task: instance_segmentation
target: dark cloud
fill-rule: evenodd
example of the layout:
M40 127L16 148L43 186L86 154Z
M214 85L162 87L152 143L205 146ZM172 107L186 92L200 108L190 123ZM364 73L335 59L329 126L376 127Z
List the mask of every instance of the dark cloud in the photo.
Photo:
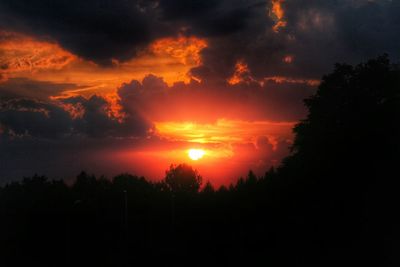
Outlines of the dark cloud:
M304 117L306 111L301 100L311 95L315 91L315 87L301 81L297 82L284 81L280 82L267 81L262 84L255 82L248 83L244 82L232 85L225 82L218 84L193 81L189 84L177 83L169 87L161 78L149 75L141 83L136 80L121 86L118 91L120 98L120 104L125 112L137 112L142 113L152 120L159 121L170 120L172 116L176 120L206 122L215 121L221 118L245 120L294 121Z
M265 171L273 167L277 167L281 163L282 159L288 155L290 143L286 140L282 139L276 140L275 146L272 141L269 137L263 136L259 136L256 141L256 143L251 143L233 144L234 156L231 160L234 161L243 166L241 173L245 173L250 169L254 171L259 175L263 175ZM247 155L244 157L240 155Z
M398 1L336 0L287 0L282 3L286 25L277 32L272 31L275 19L271 14L271 3L267 1L220 0L202 1L195 0L151 1L132 0L78 1L59 1L41 0L34 3L24 0L20 1L2 0L0 4L0 28L18 31L57 41L65 48L82 57L103 64L109 64L112 59L125 60L135 56L138 51L157 38L165 36L176 36L180 34L196 35L209 38L209 46L202 53L204 68L196 73L203 78L209 78L213 75L222 78L228 78L237 59L245 60L256 77L281 75L306 78L318 78L329 70L333 63L340 61L356 62L386 52L395 57L399 56L400 38L398 34L400 27L400 5ZM287 55L293 55L293 61L289 64L282 59Z
M110 153L129 147L137 147L139 143L147 140L148 132L153 125L136 113L128 113L124 119L113 116L110 112L110 105L103 97L93 96L88 99L81 97L72 97L57 101L36 99L7 94L3 95L0 90L0 184L8 181L37 173L44 173L54 178L71 178L83 169L114 176L119 170L110 166ZM50 85L45 83L45 88ZM8 94L11 90L5 90Z
M43 0L34 3L25 0L21 1L3 0L0 4L0 28L22 32L42 38L53 40L60 43L63 47L81 57L103 64L110 64L112 59L117 59L123 61L134 57L138 51L155 39L164 36L175 36L179 33L196 34L207 36L219 35L234 32L245 27L247 19L252 15L251 9L248 4L242 1L226 1L222 0L202 1L176 1L109 0L99 1L95 0L83 1L76 0L70 1L63 0L59 1Z
M254 4L260 1L222 0L199 1L197 0L186 1L178 0L165 0L160 2L160 9L165 20L173 22L180 27L187 28L188 32L196 35L207 36L216 36L225 35L236 32L245 28L247 23L254 14Z
M145 137L150 129L152 128L152 124L133 110L125 111L124 117L119 117L113 113L110 103L102 97L95 95L87 99L81 96L75 97L71 97L58 100L51 100L49 97L53 95L58 95L63 91L77 86L70 84L57 84L49 82L34 81L27 79L10 79L0 85L0 123L2 130L0 134L7 135L12 137L49 138L58 139L72 136L103 137Z
M11 1L5 0L0 2L0 25L7 29L24 32L44 38L49 38L58 42L65 48L82 57L99 63L108 64L112 58L123 60L133 57L138 49L163 32L162 25L153 25L157 11L151 5L141 4L146 1L107 0L103 1L92 0L86 1L75 0L71 1L63 0L58 1L48 0L37 1L33 3L29 1ZM159 31L153 31L156 26Z
M218 0L200 1L202 0L190 0L186 1L176 0L161 0L159 2L160 6L163 11L163 18L173 20L193 19L197 19L202 16L206 14L210 14L214 10L222 3Z
M110 103L103 98L95 95L88 99L81 97L74 97L61 100L62 103L66 104L70 104L74 107L81 108L82 113L77 116L74 121L74 132L78 134L83 134L90 137L145 137L150 129L152 128L152 124L141 116L137 112L133 110L125 112L123 118L119 118L113 115L111 110Z
M388 53L395 58L399 58L400 37L395 33L399 31L400 23L398 17L400 6L398 1L354 1L346 0L308 1L303 0L299 1L285 1L284 8L286 13L287 25L283 32L293 38L286 47L287 53L296 55L295 63L298 74L304 76L319 76L329 71L333 63L338 62L356 63L384 53Z
M68 113L61 108L50 104L29 99L12 99L8 100L4 100L0 102L0 124L3 128L4 134L14 137L20 138L24 137L49 138L60 138L70 133L72 126L72 120Z
M319 79L323 74L330 71L334 63L341 62L356 63L386 52L397 60L400 55L400 37L397 33L400 29L400 3L396 1L380 1L328 0L324 1L314 0L287 0L282 2L282 8L284 12L283 19L286 23L286 27L281 27L278 32L273 32L273 21L269 16L268 5L252 11L252 17L246 21L246 27L241 28L229 35L211 37L208 47L202 51L203 65L192 70L193 75L203 80L220 79L224 80L232 75L235 63L239 60L246 62L253 75L258 79L273 76L285 76L295 78ZM291 56L292 60L288 62L284 60L286 56Z
M0 84L0 98L7 99L20 97L25 98L29 98L43 100L48 100L50 96L55 96L60 95L63 91L68 90L76 89L80 88L75 84L63 83L55 83L43 81L36 81L25 78L11 78L6 81Z

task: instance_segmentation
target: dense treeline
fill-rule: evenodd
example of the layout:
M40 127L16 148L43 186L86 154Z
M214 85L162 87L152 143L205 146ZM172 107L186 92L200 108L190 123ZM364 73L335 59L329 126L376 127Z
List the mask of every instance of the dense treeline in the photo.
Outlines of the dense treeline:
M42 266L229 266L283 266L326 266L371 264L375 266L397 266L400 262L398 255L400 247L398 214L399 210L400 118L400 71L398 66L390 63L386 55L354 67L346 64L337 64L333 73L324 77L317 93L305 102L310 114L294 128L295 136L292 152L276 170L272 168L262 177L257 177L251 172L232 186L214 189L210 183L202 183L202 177L188 165L173 165L167 172L164 180L154 183L130 174L123 174L110 179L95 177L82 172L71 186L61 181L50 181L45 177L36 175L0 188L0 242L0 266L18 266L38 264Z

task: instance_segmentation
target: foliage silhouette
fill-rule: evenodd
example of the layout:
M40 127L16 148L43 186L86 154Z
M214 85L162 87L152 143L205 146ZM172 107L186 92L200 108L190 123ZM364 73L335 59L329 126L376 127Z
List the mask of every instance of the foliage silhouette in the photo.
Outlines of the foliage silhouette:
M168 171L166 171L165 182L173 193L182 193L186 192L189 193L193 193L198 192L202 183L202 178L197 171L190 166L186 164L182 164L178 165L171 165Z

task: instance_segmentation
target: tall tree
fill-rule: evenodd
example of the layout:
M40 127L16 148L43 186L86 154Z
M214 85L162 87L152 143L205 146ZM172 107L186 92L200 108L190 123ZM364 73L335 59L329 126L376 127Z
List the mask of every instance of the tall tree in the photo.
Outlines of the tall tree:
M166 171L165 182L173 192L182 192L193 193L198 192L202 183L202 178L197 171L190 166L186 164L182 164L178 165L171 165L168 171Z

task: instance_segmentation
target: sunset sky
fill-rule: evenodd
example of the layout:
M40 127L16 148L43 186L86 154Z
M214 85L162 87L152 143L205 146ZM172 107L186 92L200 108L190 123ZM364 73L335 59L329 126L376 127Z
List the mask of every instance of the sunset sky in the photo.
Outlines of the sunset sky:
M288 152L293 138L292 127L307 114L302 100L315 92L322 75L330 72L336 62L356 63L387 52L394 59L399 59L400 31L400 1L382 0L192 0L58 0L27 1L0 0L0 183L38 173L54 178L72 178L82 170L99 175L110 176L125 172L141 175L153 180L161 179L170 164L188 163L196 168L204 178L217 185L231 183L252 169L260 176L272 166L276 166ZM190 157L194 152L197 160Z

